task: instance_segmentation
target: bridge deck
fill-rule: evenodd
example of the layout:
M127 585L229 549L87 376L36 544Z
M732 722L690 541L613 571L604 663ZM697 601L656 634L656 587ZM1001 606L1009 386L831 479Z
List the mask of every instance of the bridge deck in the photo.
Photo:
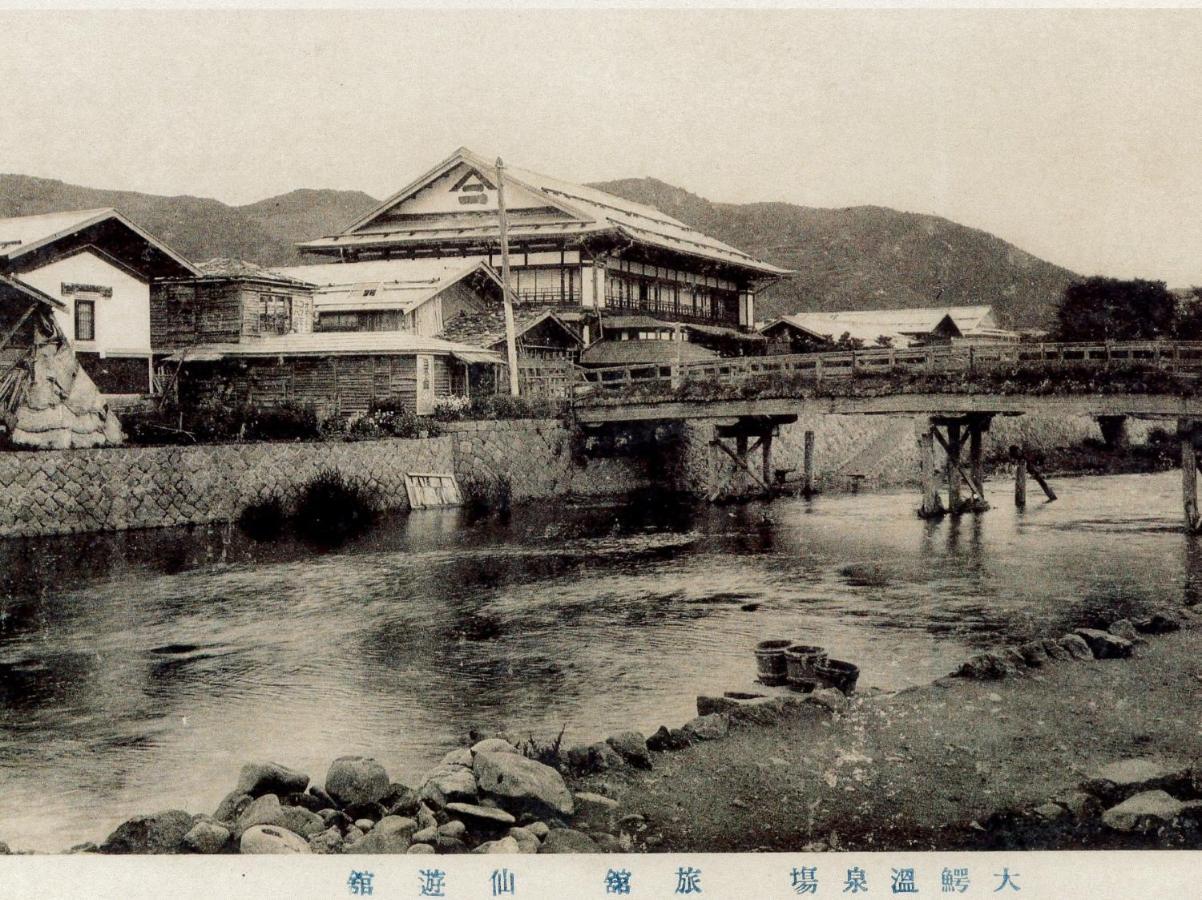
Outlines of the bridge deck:
M970 413L990 413L998 415L1018 415L1029 413L1066 415L1126 415L1141 418L1202 419L1202 397L1133 394L1089 395L895 394L873 397L770 398L766 399L718 400L613 401L575 408L575 417L582 424L733 418L752 416L795 416L801 414L841 414L954 416Z

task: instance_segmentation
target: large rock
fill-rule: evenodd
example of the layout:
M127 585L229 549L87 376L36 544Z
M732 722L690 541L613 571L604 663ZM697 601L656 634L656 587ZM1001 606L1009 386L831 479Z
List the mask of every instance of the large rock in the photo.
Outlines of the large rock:
M614 749L604 742L599 742L591 745L575 745L569 748L567 752L568 764L572 771L581 774L592 774L622 767L624 763L623 759Z
M1090 648L1089 644L1080 636L1076 634L1065 634L1058 642L1069 654L1072 659L1080 661L1091 660L1094 658L1093 652Z
M683 729L662 726L646 740L649 751L664 752L682 750L688 747L691 742L689 736Z
M1041 641L1037 640L1033 640L1020 645L1016 648L1022 657L1024 664L1030 667L1037 668L1042 667L1048 660L1048 654Z
M295 771L275 762L253 763L242 766L235 792L257 797L270 793L280 796L305 791L309 781L309 775Z
M240 838L249 828L260 825L270 825L288 830L303 837L319 833L327 827L325 822L321 816L301 807L286 807L281 805L277 796L273 794L265 794L250 803L238 818L235 829L235 836Z
M696 707L698 716L727 712L739 706L739 701L731 698L705 695L697 695L696 700Z
M1179 793L1192 791L1192 776L1189 767L1171 761L1165 762L1144 758L1132 758L1108 764L1097 771L1081 785L1083 790L1098 797L1106 804L1114 804L1140 793L1159 790Z
M1103 823L1114 830L1122 832L1149 832L1172 823L1187 805L1161 790L1153 790L1135 794L1116 806L1105 811L1102 816Z
M588 831L609 830L613 825L622 806L617 800L592 792L576 792L574 798L576 809L572 822L580 829L587 828Z
M392 783L389 794L381 802L388 814L406 817L412 817L416 815L421 802L418 792L400 783Z
M1107 629L1108 633L1132 642L1137 643L1142 642L1133 623L1128 619L1122 619L1110 624Z
M551 829L541 845L539 852L554 854L577 853L597 853L601 850L588 835L575 829Z
M1132 655L1134 645L1130 640L1096 629L1081 628L1074 632L1087 643L1095 658L1100 659L1126 658Z
M848 700L842 692L835 688L820 688L805 696L803 702L819 706L828 710L833 713L843 712L848 706Z
M480 790L496 798L503 806L537 813L546 810L564 816L571 815L574 809L572 797L560 773L551 767L512 753L480 752L474 758L473 769Z
M200 821L185 835L183 841L185 846L193 852L203 854L215 854L221 852L229 842L231 837L231 831L219 823L208 821Z
M496 752L519 753L520 751L510 742L501 738L494 737L480 741L470 748L470 752L473 757L480 752Z
M605 742L627 763L635 768L646 769L652 769L652 763L644 735L637 731L630 730L617 733L608 737Z
M473 753L467 748L458 748L447 753L440 762L440 766L457 766L463 768L470 768L472 763Z
M1181 626L1180 620L1175 614L1165 611L1153 613L1146 617L1134 621L1135 628L1140 632L1146 634L1163 634L1180 630Z
M701 741L718 739L724 737L729 729L729 720L721 714L716 713L704 716L699 716L689 721L684 727L684 731L689 734L691 739Z
M511 826L517 823L514 816L502 809L484 806L455 802L447 804L446 809L447 813L472 820L478 823L494 827Z
M112 854L158 854L179 853L185 849L184 838L192 830L193 822L191 815L181 810L170 810L153 814L136 816L123 823L111 834L99 848L101 853Z
M223 798L213 816L216 821L233 824L254 798L247 794L235 791Z
M343 852L345 844L345 840L337 827L331 827L310 837L309 844L311 851L316 854L339 854Z
M258 825L247 830L242 836L240 842L240 852L244 854L310 854L312 851L305 839L288 830L270 825Z
M485 842L476 847L472 852L478 854L516 854L521 852L521 848L517 840L509 835L498 840Z
M532 832L526 828L522 827L512 827L507 833L507 837L511 838L516 841L519 848L519 852L526 854L534 854L539 852L541 843L538 837Z
M378 802L390 793L391 786L385 769L374 759L356 756L339 757L332 763L325 780L324 790L342 806Z
M387 816L378 822L371 831L355 843L353 852L373 854L405 853L410 845L412 836L417 832L417 822L413 819L396 816Z
M439 808L446 806L449 802L474 802L478 796L477 782L473 770L459 765L440 765L428 774L418 794L419 799Z
M976 654L966 661L953 673L955 677L966 678L976 680L998 680L1015 675L1015 665L1001 654L992 652L985 652Z

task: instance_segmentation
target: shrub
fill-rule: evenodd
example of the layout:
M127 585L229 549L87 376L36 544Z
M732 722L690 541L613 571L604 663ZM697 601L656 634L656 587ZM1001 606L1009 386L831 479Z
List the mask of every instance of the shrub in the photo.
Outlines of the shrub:
M564 767L564 761L561 751L563 739L566 729L566 723L557 736L550 741L541 741L531 734L527 741L519 743L518 748L524 757L562 771Z
M463 417L478 420L547 418L554 418L562 415L565 407L564 401L533 397L514 397L504 394L473 398Z
M296 525L302 536L321 542L335 542L365 529L375 520L378 507L376 501L367 491L349 482L339 472L324 470L302 488L295 512Z
M286 518L282 501L278 496L272 495L249 504L241 512L238 519L238 524L242 530L256 540L268 540L277 537L282 533Z
M469 512L480 514L494 512L506 513L510 508L512 500L512 486L509 477L504 474L491 477L467 476L460 481L460 488L464 506Z
M472 401L468 397L450 396L435 399L432 416L435 420L444 422L457 421L465 418L472 405Z

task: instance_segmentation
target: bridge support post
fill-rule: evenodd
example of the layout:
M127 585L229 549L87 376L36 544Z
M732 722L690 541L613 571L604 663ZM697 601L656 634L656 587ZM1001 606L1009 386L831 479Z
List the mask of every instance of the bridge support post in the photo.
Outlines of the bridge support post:
M811 430L806 430L804 434L803 479L803 488L804 496L809 497L814 494L814 459L815 433Z
M959 464L961 452L961 427L959 422L954 421L947 424L946 458L946 474L948 497L948 511L954 515L961 511L961 485Z
M1202 531L1202 518L1199 514L1197 483L1197 462L1195 440L1199 433L1197 422L1190 420L1178 420L1178 433L1180 438L1183 500L1186 533L1195 534Z
M945 512L938 488L937 474L939 467L933 426L925 425L918 437L920 471L922 490L922 499L918 514L921 518L934 518L942 516Z
M1015 464L1015 489L1014 494L1016 507L1020 509L1025 508L1026 504L1027 476L1027 463L1025 458L1019 458Z

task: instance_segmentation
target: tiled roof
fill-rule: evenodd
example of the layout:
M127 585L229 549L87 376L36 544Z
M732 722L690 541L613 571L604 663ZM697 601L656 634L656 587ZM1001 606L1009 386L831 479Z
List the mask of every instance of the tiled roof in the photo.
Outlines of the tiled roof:
M278 270L270 269L240 258L217 257L206 261L197 263L196 267L204 278L221 279L250 279L272 281L306 287L307 282L284 274Z
M485 353L478 348L437 338L422 336L410 332L316 332L266 336L240 343L221 343L200 345L179 350L170 358L176 361L181 357L188 361L213 360L230 357L313 356L430 354L435 355L470 356L475 361L504 362L499 355ZM489 359L475 359L483 354Z
M445 339L475 346L492 348L506 339L503 307L498 307L475 313L463 313L444 323L444 327L439 336ZM551 307L519 307L514 308L515 334L520 339L523 334L546 319L552 318L573 338L579 341L578 335L559 319Z
M18 279L0 275L0 300L6 301L14 297L19 298L23 304L27 304L30 300L62 310L67 309L66 305L60 300L49 295L38 289L26 284Z
M643 364L672 364L678 360L684 363L712 361L720 358L718 354L689 342L642 340L602 340L591 345L581 355L580 364L594 366L613 366Z
M785 322L817 337L825 337L836 340L846 333L851 337L873 344L881 336L892 338L895 346L905 346L914 338L931 333L946 318L950 318L960 333L966 335L981 330L992 311L989 305L973 306L799 313L783 316L759 330L765 330L780 322Z
M390 310L398 309L408 312L420 306L454 283L478 271L495 281L499 293L500 279L482 257L464 257L460 258L398 259L285 267L275 270L283 275L319 286L313 300L318 311Z
M620 234L639 242L748 269L763 275L787 275L787 270L776 267L696 230L650 206L635 203L597 189L575 184L517 167L505 167L507 179L539 195L560 212L559 218L524 223L516 215L508 234L514 240L547 236L577 236L606 233ZM459 165L465 165L494 181L498 177L494 162L465 148L461 148L424 176L394 195L342 233L303 243L299 247L317 250L345 247L364 247L457 242L471 239L498 240L499 224L490 217L471 223L458 223L453 227L436 227L421 221L375 224L375 220L419 189Z

